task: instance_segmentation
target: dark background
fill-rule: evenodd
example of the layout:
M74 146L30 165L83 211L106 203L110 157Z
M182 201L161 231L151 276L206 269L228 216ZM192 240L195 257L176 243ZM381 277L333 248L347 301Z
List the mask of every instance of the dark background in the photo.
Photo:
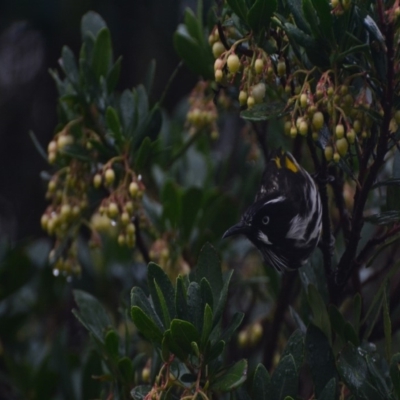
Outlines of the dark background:
M54 82L47 71L58 67L58 60L63 45L68 45L77 56L80 45L80 19L89 10L94 10L104 18L111 31L115 58L122 54L123 59L119 90L130 88L142 82L150 61L155 58L157 64L153 100L158 98L179 60L173 48L173 34L187 6L195 6L196 1L158 0L46 0L39 1L24 0L4 1L0 2L0 231L0 238L5 236L19 243L43 234L40 227L40 216L45 207L44 192L45 186L40 177L40 172L48 168L46 162L37 152L28 134L31 129L45 148L53 135L57 122L57 95ZM190 88L195 81L195 77L183 68L174 82L164 104L170 113L177 102Z

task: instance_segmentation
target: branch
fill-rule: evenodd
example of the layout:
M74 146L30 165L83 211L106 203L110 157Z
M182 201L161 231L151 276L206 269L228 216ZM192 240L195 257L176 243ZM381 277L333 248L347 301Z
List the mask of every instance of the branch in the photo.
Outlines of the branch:
M266 346L263 363L267 369L271 369L274 354L276 350L278 340L281 326L287 309L289 305L293 295L293 286L295 282L297 274L293 272L288 272L283 274L282 281L282 285L278 296L277 303L274 315L268 334L266 338Z
M266 142L266 138L268 130L268 121L263 121L265 122L261 123L252 122L252 126L254 131L255 131L259 145L263 153L265 162L267 162L269 157L269 156L268 148Z
M331 240L331 230L329 210L328 202L327 183L329 179L327 171L327 165L324 155L322 158L322 163L320 163L316 150L315 144L310 137L307 137L307 142L314 164L314 168L317 173L316 180L318 184L322 207L322 239L320 243L320 247L323 254L324 266L326 281L328 285L328 290L331 297L332 288L331 279L332 275L331 266L331 251L332 247Z
M135 218L134 221L136 237L136 244L146 264L147 264L151 261L147 247L145 243L141 234L141 231L139 222L139 218Z
M352 226L348 243L337 267L337 273L335 281L338 290L342 290L355 267L359 267L355 259L357 247L364 222L363 219L363 214L368 195L377 176L379 171L384 164L384 158L386 154L389 136L389 127L391 116L391 110L393 102L394 61L394 29L393 24L388 24L386 29L387 65L387 82L384 88L381 103L383 108L384 114L377 145L376 157L368 172L367 166L371 155L373 151L373 137L368 143L360 168L359 180L361 188L357 187L352 218Z
M343 232L344 238L346 242L349 237L351 224L348 211L345 204L343 194L343 181L342 177L337 174L337 170L336 168L329 172L333 172L334 179L330 181L330 186L332 187L333 193L335 199L335 203L339 212L340 220L340 226Z

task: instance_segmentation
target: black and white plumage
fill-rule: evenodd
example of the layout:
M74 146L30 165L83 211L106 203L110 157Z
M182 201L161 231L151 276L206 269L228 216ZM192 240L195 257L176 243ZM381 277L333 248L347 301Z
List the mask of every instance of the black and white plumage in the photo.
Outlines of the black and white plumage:
M322 225L322 210L319 192L313 179L296 161L290 153L279 150L272 155L267 163L262 179L261 186L256 196L255 201L244 213L240 222L226 231L223 237L239 234L245 235L261 252L266 263L279 271L296 269L305 264L318 243L320 237Z

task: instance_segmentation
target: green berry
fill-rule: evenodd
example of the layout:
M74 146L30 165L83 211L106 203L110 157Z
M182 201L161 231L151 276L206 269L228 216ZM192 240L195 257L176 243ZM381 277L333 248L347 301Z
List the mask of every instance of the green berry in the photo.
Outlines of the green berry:
M112 168L108 168L105 172L105 183L108 185L112 185L114 183L115 179L115 173L113 169Z
M285 61L282 60L278 62L277 67L277 73L279 77L283 77L286 73L286 65Z
M69 135L60 135L57 140L57 147L60 152L61 149L62 151L65 146L73 144L74 140L73 136L68 134Z
M257 74L261 74L263 70L264 66L264 63L262 59L257 59L255 62L254 67L255 71Z
M137 182L134 181L130 183L129 187L129 191L130 195L134 198L138 195L139 191L139 184L138 186Z
M212 51L215 58L219 58L225 51L225 48L221 41L218 41L214 43L212 47Z
M300 104L303 109L307 107L308 99L306 94L304 92L302 95L301 93L300 100Z
M333 157L333 150L332 146L326 146L324 150L324 154L327 161L331 161Z
M223 74L222 70L218 69L220 70L216 70L215 73L215 81L217 82L221 82L223 78Z
M242 104L242 106L246 104L248 96L247 92L242 90L241 92L240 90L239 97L239 102L241 106Z
M230 72L233 74L234 74L239 71L240 67L240 62L239 57L235 54L230 54L227 60L227 64L229 72Z
M302 136L306 136L308 131L308 123L304 120L302 120L299 125L299 132Z
M248 108L252 108L254 106L255 102L255 100L253 96L249 96L247 99L247 104Z
M117 216L119 211L118 206L115 202L111 202L108 207L108 216L111 218L113 218Z
M264 83L260 82L252 87L251 93L253 98L254 98L255 103L261 103L263 100L265 95L266 89L266 87Z
M317 111L313 116L312 120L312 124L315 130L319 131L323 126L324 122L324 117L322 113L323 112Z
M342 139L344 137L345 131L343 124L337 124L335 130L335 135L337 139Z
M348 143L347 139L343 137L344 138L339 139L336 141L336 145L337 151L342 157L346 155L348 150Z
M102 182L102 176L100 174L96 174L93 179L93 185L95 188L99 188L101 186Z

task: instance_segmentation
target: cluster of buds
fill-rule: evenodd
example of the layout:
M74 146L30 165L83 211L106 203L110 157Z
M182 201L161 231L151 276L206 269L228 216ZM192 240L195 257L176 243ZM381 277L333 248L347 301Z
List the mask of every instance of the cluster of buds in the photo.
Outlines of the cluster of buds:
M294 85L294 93L289 97L287 105L293 109L284 124L284 130L287 135L294 138L298 135L306 136L311 135L315 141L319 139L319 132L326 123L331 133L331 139L324 149L326 160L338 162L341 158L346 156L349 150L349 145L360 143L369 137L372 120L367 113L372 104L372 92L363 87L357 91L346 84L333 85L329 72L324 72L313 90L308 82L309 72L306 70L304 81L301 86L298 82L285 91L290 95ZM352 76L345 78L348 82L352 81ZM382 109L376 108L376 112L381 113ZM289 78L288 85L291 83Z
M49 258L54 262L54 275L62 274L67 276L80 273L75 241L83 224L89 227L92 233L91 244L97 246L101 245L101 234L114 235L121 246L135 247L136 238L136 224L142 223L139 217L142 213L141 201L145 187L141 180L129 167L127 159L124 155L113 158L103 165L98 159L98 154L92 143L100 140L96 133L82 126L79 121L72 121L61 132L57 133L48 146L48 154L49 162L56 163L59 167L49 181L46 196L50 203L41 218L42 228L50 235L55 237L55 244ZM88 155L87 160L74 157L74 152L68 151L70 145L85 149ZM98 194L103 195L103 199L98 206Z
M224 32L226 39L235 40L227 50L219 39L212 43L213 54L216 59L214 63L214 73L215 81L224 84L234 84L238 81L236 76L240 75L239 92L238 100L241 106L253 107L255 104L263 102L265 97L267 84L271 91L279 92L281 87L281 83L285 82L287 73L285 59L282 57L271 57L262 49L258 47L251 36L240 39L235 38L235 31L225 27ZM240 51L239 46L247 42L246 51ZM214 39L219 37L215 28L214 33L209 37Z
M246 327L239 332L238 337L238 343L241 348L250 347L251 347L257 344L261 338L263 334L263 329L262 324L258 321L257 321L252 324Z
M204 131L210 132L211 139L217 139L219 135L216 121L218 116L216 107L213 100L213 94L210 88L209 82L203 81L199 81L191 92L189 99L190 108L187 114L186 120L186 124L189 131L190 135L195 135L197 132Z
M145 188L141 180L141 176L137 177L134 172L129 169L124 171L123 179L117 180L115 171L110 161L97 173L93 176L93 186L100 189L101 185L110 192L109 196L103 199L97 211L92 216L90 225L92 229L92 245L98 245L100 240L99 233L111 235L112 236L117 235L118 243L122 246L134 247L136 242L136 229L134 221L141 208L141 200Z

